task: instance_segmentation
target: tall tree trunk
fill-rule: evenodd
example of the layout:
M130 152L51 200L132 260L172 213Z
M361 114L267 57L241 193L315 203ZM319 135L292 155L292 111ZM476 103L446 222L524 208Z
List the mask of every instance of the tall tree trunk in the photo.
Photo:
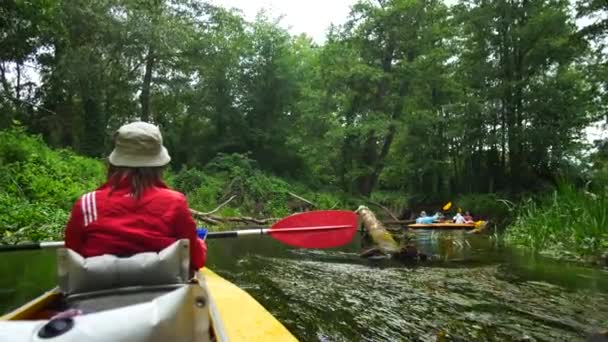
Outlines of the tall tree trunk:
M81 81L80 92L82 104L84 112L84 132L82 148L85 154L91 156L98 157L102 155L104 147L105 129L103 115L100 109L99 100L93 95L91 81L87 80L88 81Z
M379 177L381 173L384 168L386 159L394 138L396 132L396 128L395 124L390 124L387 133L384 139L382 147L380 153L377 158L372 173L367 177L365 182L361 190L362 195L369 197L373 191L378 181Z
M99 56L92 51L88 57L87 68L93 71L89 74L79 74L79 86L78 93L80 97L83 113L83 119L82 124L83 130L82 149L85 154L89 156L100 157L104 151L105 131L104 117L101 104L104 98L103 85L103 75L98 72L101 62Z
M374 158L365 157L369 163L365 164L372 167L372 172L362 177L359 182L359 189L362 195L367 197L371 195L377 183L380 174L384 168L385 160L387 156L395 134L396 128L395 124L391 123L384 138L380 153ZM394 58L395 49L394 44L395 38L389 33L386 50L382 59L382 69L384 74L378 85L376 96L376 109L380 112L387 112L386 96L389 88L392 77L392 65ZM394 109L391 113L391 119L394 120L398 115ZM365 150L363 153L367 154ZM370 136L370 138L376 138Z
M21 100L21 70L22 62L18 62L17 64L16 62L17 81L15 88L15 96L17 100Z
M372 192L377 184L379 177L385 166L385 162L396 133L396 125L394 121L400 116L404 106L403 96L405 96L407 87L407 82L403 81L400 87L397 98L400 99L393 110L391 116L391 120L393 120L389 126L386 134L384 138L380 153L377 158L371 174L369 178L368 185L362 193L365 196L369 196Z
M350 106L345 114L346 121L345 126L347 130L346 136L344 137L341 149L341 162L339 168L339 176L343 190L347 192L352 191L352 179L347 177L348 172L352 169L353 154L353 144L355 137L352 133L348 132L348 128L352 126L356 109L359 105L360 99L356 94L350 102Z
M17 97L13 96L13 88L9 82L7 76L6 78L7 70L8 69L5 65L4 62L0 62L0 82L2 85L4 89L4 93L13 104L17 107L18 107L22 104L19 102ZM9 75L10 74L10 70L8 70Z
M140 96L141 108L141 121L149 121L150 115L150 89L153 69L155 61L154 52L153 48L150 45L146 59L145 72L142 87L142 91Z

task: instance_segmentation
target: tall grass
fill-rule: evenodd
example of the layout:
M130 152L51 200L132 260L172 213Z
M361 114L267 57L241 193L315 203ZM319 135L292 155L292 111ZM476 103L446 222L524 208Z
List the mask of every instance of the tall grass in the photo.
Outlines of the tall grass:
M534 250L548 252L552 254L573 254L584 257L592 257L599 256L608 250L608 194L604 192L597 194L592 194L583 190L576 189L572 184L561 184L554 192L545 196L539 201L530 199L521 204L516 220L507 230L505 238L508 243L530 247Z

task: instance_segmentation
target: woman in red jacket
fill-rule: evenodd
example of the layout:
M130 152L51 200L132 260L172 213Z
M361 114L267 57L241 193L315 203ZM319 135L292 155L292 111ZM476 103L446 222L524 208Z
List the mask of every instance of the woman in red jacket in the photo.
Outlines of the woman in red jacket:
M203 240L198 239L196 232L196 225L190 213L187 201L184 195L179 192L168 189L162 180L162 170L171 160L166 148L162 144L162 136L157 126L143 122L135 122L123 126L114 134L115 147L109 157L108 180L98 189L79 198L74 205L65 232L65 246L86 257L108 254L127 256L142 252L159 251L180 239L186 238L190 240L191 267L195 270L205 265L207 247Z

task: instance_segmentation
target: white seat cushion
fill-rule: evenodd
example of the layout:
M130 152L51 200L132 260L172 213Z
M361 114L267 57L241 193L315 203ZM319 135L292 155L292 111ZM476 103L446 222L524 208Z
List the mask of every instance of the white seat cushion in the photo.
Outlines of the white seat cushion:
M58 250L57 257L58 282L61 290L67 294L71 294L130 286L159 285L181 283L186 283L189 279L190 270L189 265L190 258L189 251L189 243L187 239L177 241L160 252L146 252L123 258L112 255L107 255L85 258L72 250L64 248Z

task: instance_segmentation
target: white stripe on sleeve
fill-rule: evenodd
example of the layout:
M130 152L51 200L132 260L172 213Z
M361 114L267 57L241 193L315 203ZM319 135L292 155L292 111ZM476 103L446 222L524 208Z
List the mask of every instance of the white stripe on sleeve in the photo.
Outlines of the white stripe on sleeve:
M88 219L86 203L87 195L89 194L85 194L85 195L81 197L81 204L84 220L84 226L87 226L89 222Z
M91 193L88 193L86 196L86 203L85 201L87 212L86 212L88 219L88 224L90 224L93 220L92 218Z
M91 193L92 203L93 212L92 215L93 221L95 221L97 220L97 216L96 199L96 193L95 191Z

